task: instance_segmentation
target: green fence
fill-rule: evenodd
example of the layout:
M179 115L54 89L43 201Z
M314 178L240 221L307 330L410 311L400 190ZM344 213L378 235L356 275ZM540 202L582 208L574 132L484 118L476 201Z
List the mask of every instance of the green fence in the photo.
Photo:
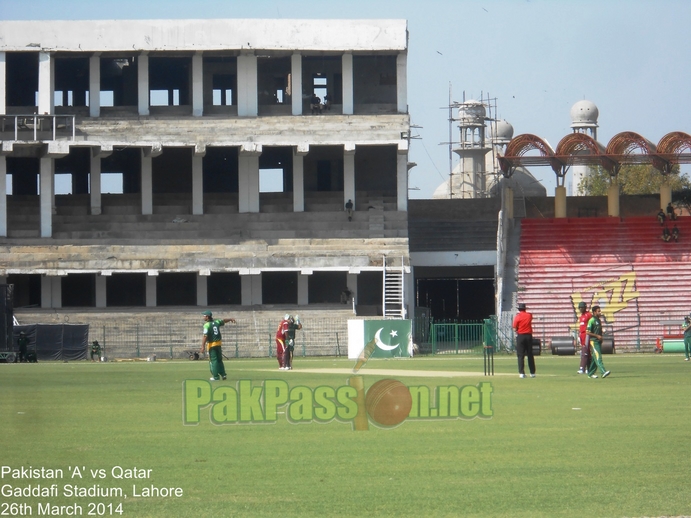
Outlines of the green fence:
M482 348L484 341L484 323L433 323L431 326L431 334L432 354L446 354L475 353L482 354Z

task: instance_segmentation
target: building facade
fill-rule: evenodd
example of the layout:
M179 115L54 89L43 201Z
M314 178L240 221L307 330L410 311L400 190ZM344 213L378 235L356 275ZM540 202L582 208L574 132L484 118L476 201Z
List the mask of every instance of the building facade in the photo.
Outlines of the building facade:
M15 286L15 307L97 308L228 305L307 305L340 303L346 289L360 307L393 317L405 317L412 302L407 227L408 155L410 122L407 104L407 23L403 20L125 20L117 21L0 21L0 243L0 276ZM351 221L343 208L350 199L354 207Z

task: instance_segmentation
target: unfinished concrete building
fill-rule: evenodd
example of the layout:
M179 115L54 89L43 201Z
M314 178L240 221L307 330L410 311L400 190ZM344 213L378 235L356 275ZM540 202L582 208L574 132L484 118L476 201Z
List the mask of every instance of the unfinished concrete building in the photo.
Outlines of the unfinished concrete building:
M347 287L361 313L405 317L412 302L405 278L410 276L407 228L409 118L406 99L407 22L401 20L130 20L126 21L0 21L0 243L0 275L14 287L15 308L86 309L103 317L116 308L155 308L189 312L197 306L270 307L305 306L313 309L339 303ZM349 199L355 204L351 222L343 208Z

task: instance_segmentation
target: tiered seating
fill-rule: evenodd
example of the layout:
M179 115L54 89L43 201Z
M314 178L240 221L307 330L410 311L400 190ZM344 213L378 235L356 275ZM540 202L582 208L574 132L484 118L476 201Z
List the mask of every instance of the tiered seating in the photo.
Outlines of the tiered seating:
M329 193L322 197L309 193L307 199L312 203L305 212L293 212L292 193L261 193L259 213L238 213L237 194L226 194L222 196L205 193L204 215L192 215L192 200L189 194L155 194L153 200L153 214L141 215L141 194L102 195L102 214L90 214L88 194L56 196L56 213L52 219L52 237L56 240L121 240L131 242L141 242L185 240L212 240L227 243L239 243L245 240L268 239L306 239L407 238L407 212L396 210L396 201L381 195L373 201L363 195L350 222L343 208L342 193ZM38 196L12 196L8 202L8 238L38 238L40 234L40 209ZM370 202L378 205L369 210Z
M617 347L649 349L663 333L662 320L680 320L691 311L691 217L665 223L670 230L676 224L680 234L679 242L661 240L662 228L655 217L633 217L626 218L524 219L522 225L518 288L518 300L525 303L534 315L537 334L549 344L552 336L564 336L570 333L570 326L576 319L575 308L580 301L601 306L609 324L606 329L613 330Z

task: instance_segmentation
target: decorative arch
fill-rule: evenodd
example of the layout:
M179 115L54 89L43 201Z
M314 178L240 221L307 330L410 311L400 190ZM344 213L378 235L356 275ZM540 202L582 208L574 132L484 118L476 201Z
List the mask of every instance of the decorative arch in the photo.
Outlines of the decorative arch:
M519 159L531 150L538 150L542 158L538 163L542 163L546 158L554 170L558 175L562 165L555 157L555 153L549 144L541 138L531 134L522 134L512 139L507 146L504 156L499 157L500 166L505 177L508 178L512 175L518 165L524 165L527 161Z
M657 146L657 154L653 164L663 175L667 174L671 174L673 166L681 163L681 154L686 150L687 152L691 151L691 135L684 132L671 132L662 137Z
M608 170L611 175L616 175L621 167L622 162L633 163L646 163L655 161L656 146L649 140L634 132L621 132L610 139L606 149L606 154L612 158L613 162L612 168ZM633 152L639 150L643 153L637 154Z
M600 165L609 171L613 167L612 162L606 155L605 147L590 136L584 133L577 132L566 135L562 139L557 146L556 153L557 157L563 162L572 163L577 157L580 163L586 163L590 165Z

